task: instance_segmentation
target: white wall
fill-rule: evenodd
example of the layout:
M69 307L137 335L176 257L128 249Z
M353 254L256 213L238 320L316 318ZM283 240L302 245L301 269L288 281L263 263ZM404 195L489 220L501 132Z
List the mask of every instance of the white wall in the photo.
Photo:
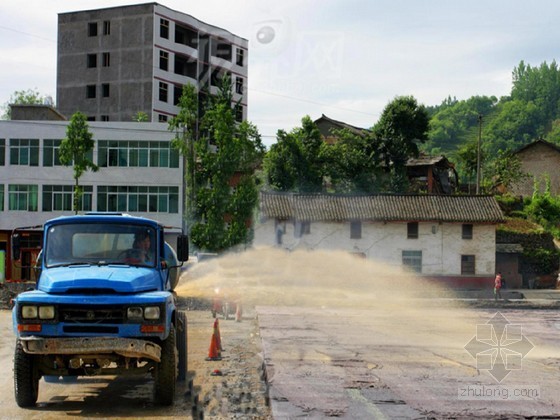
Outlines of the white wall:
M419 222L419 239L407 239L407 222L362 222L362 239L350 239L350 223L318 223L311 223L310 233L298 238L294 236L294 222L285 222L280 224L285 227L285 233L282 238L282 247L288 249L317 249L344 250L355 253L363 253L369 259L379 260L397 267L402 266L402 250L422 250L422 275L461 275L461 255L476 255L475 276L493 276L495 267L495 225L474 225L473 230L473 239L469 240L462 239L462 223L453 223ZM254 246L276 246L276 227L274 219L256 223Z
M4 184L4 211L0 213L0 230L10 230L16 227L41 224L54 217L71 214L73 212L41 212L42 198L41 185L74 185L73 167L43 167L43 139L64 139L68 122L36 121L0 121L0 138L6 139L6 161L4 166L0 166L0 184ZM113 167L101 168L95 173L88 171L79 179L80 185L157 186L179 187L179 213L147 213L135 212L131 214L157 220L163 224L180 227L182 223L183 202L182 193L182 159L179 158L179 168L161 168ZM167 129L167 124L155 123L109 122L88 122L94 140L123 140L170 141L175 135ZM39 186L39 207L37 212L17 211L10 211L8 205L8 184L31 184ZM28 139L40 139L39 166L10 165L9 152L9 138ZM94 186L93 203L93 210L97 209L97 194ZM97 163L97 143L94 150L94 162Z

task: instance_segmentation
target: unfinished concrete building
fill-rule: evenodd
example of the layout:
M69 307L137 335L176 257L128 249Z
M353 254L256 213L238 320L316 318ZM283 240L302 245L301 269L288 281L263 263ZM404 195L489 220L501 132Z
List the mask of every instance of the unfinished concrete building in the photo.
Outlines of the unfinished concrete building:
M217 93L220 78L227 74L231 76L236 119L240 121L246 119L247 111L248 41L221 28L204 23L189 15L168 8L157 3L148 3L92 10L60 13L58 17L57 90L57 108L63 115L70 116L77 111L84 112L90 121L131 121L143 112L151 122L165 122L178 111L177 106L184 84L193 84L199 93L199 103L204 100L205 95Z

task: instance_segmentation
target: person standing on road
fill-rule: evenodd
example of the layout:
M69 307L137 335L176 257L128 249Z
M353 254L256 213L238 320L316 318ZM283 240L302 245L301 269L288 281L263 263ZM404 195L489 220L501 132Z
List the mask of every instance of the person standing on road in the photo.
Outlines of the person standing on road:
M494 285L494 295L496 302L498 299L502 299L501 292L502 283L502 279L501 272L498 272L495 278Z

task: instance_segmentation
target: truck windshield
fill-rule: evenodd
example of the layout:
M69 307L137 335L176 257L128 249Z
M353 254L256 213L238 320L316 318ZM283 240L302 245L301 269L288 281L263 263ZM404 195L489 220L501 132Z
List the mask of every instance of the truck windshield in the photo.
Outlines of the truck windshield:
M147 266L154 267L156 260L156 240L155 229L148 226L117 224L89 223L80 223L76 224L58 225L50 227L47 233L45 252L45 265L49 267L71 265L93 265L122 264Z

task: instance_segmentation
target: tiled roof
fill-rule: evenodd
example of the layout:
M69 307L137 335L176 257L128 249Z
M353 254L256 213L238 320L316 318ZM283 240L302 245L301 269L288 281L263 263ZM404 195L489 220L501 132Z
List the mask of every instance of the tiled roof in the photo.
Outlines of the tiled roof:
M412 195L383 195L349 196L320 194L312 195L281 193L261 193L260 200L260 207L262 216L270 218L293 219L304 221L335 221L358 220L387 221L424 221L498 223L503 221L503 215L496 200L491 196Z

